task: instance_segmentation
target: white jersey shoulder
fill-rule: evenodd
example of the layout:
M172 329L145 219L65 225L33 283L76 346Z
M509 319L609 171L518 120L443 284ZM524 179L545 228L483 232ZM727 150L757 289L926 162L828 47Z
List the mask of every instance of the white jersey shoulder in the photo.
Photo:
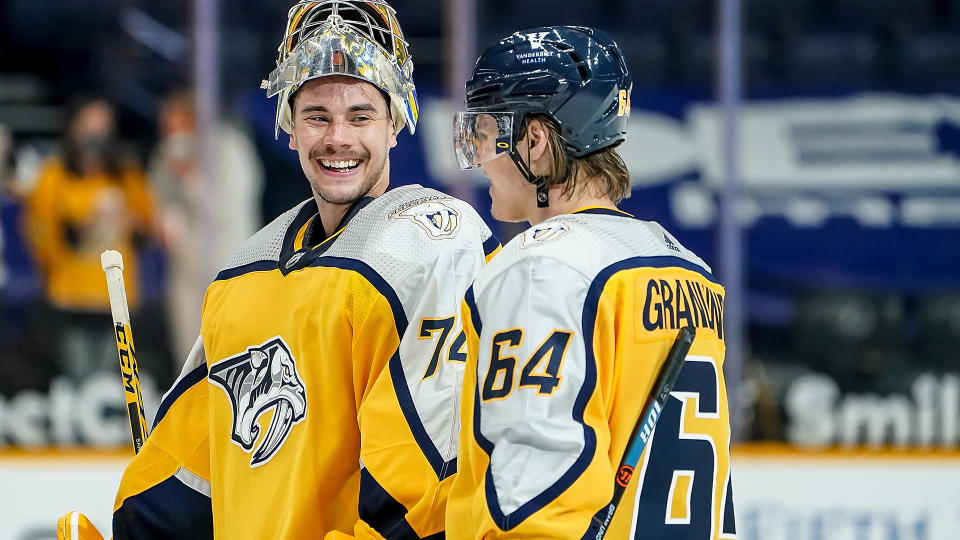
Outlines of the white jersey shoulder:
M474 246L478 240L481 246L491 233L474 209L467 203L436 190L416 185L409 185L392 189L374 200L361 210L351 221L328 253L332 255L362 258L372 250L390 252L420 258L434 252ZM415 246L420 252L409 252Z
M542 265L561 265L591 280L606 267L627 259L671 257L699 267L708 273L712 270L702 259L685 247L672 235L656 222L635 219L626 214L622 215L580 213L556 216L531 227L511 240L488 266L478 283L479 287L520 262L538 267ZM655 266L664 266L661 260Z
M455 314L460 301L473 278L479 274L485 263L484 242L491 238L491 232L471 205L438 191L417 185L407 185L390 190L367 205L352 220L323 256L348 258L361 262L377 273L395 293L409 321L413 322L422 310L435 311L448 304L446 311Z
M286 234L291 225L299 214L304 211L304 207L309 204L314 204L314 199L310 198L300 203L285 212L255 233L236 249L228 259L222 270L230 270L254 263L261 262L278 262Z
M349 258L361 261L375 269L388 283L395 286L417 268L433 266L438 258L452 256L457 253L479 254L482 262L484 242L490 238L492 233L474 209L467 203L436 190L416 185L409 185L392 189L371 202L354 217L325 255Z

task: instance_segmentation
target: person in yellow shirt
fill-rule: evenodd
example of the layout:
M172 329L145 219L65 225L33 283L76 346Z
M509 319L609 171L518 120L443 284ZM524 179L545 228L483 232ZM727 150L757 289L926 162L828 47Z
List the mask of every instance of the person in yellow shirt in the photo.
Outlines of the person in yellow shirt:
M540 538L596 538L714 539L735 537L729 452L730 428L722 367L724 359L723 289L706 264L657 223L636 219L615 206L630 193L630 176L615 147L626 138L632 82L619 46L606 34L592 28L557 26L523 30L505 38L481 54L466 88L466 110L456 116L454 140L461 168L481 167L491 181L492 215L503 222L529 221L532 226L509 242L467 291L461 314L468 339L461 419L459 467L447 504L447 539ZM646 398L680 328L695 326L696 337L634 474L616 475ZM628 488L611 523L606 518L616 482Z
M44 162L34 189L26 196L23 229L42 279L47 299L62 327L56 331L59 341L57 354L62 372L77 381L100 369L114 369L116 364L115 345L109 313L109 302L99 255L106 249L115 249L125 255L129 302L134 309L139 301L137 256L142 245L151 235L153 224L153 204L145 176L141 168L133 161L124 159L117 145L115 111L107 100L97 97L79 97L69 106L61 152Z

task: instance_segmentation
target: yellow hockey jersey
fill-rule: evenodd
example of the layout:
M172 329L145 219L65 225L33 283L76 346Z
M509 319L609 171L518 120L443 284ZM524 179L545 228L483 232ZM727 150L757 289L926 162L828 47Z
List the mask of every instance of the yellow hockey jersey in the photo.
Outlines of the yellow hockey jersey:
M648 393L679 329L692 324L698 331L680 375L607 532L607 539L714 539L735 537L729 451L730 431L722 365L724 359L723 312L724 290L712 276L708 266L656 223L641 221L613 209L591 208L545 220L509 242L467 292L461 311L467 333L468 353L462 409L459 469L447 505L447 538L596 538L590 519L608 505L614 490L615 474Z
M115 504L114 538L219 538L233 540L315 538L442 538L445 500L456 467L459 402L465 356L464 338L456 311L466 289L499 244L470 205L421 186L406 186L357 202L334 233L323 239L315 204L311 199L288 211L251 238L232 257L208 289L204 301L200 339L172 389L163 397L153 433L125 472Z

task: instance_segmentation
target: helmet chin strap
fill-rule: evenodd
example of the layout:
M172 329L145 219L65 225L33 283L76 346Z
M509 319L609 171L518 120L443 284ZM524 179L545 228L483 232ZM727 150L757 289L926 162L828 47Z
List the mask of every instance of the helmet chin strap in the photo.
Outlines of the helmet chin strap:
M536 187L537 208L545 208L549 207L549 188L546 177L534 175L526 163L521 157L515 148L512 147L508 153L520 172L528 182ZM564 184L568 179L571 169L572 162L568 154L565 158L567 162L566 173L556 184ZM529 158L529 147L528 149L528 160Z
M536 196L538 208L544 208L549 206L549 199L548 188L546 184L546 177L534 175L530 169L518 153L515 148L510 148L509 154L519 171L528 182L536 187Z

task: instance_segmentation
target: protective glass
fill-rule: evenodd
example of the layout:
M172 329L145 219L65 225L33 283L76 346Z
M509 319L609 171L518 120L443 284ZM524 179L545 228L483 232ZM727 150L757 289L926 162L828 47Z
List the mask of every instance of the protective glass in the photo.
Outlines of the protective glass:
M460 169L468 169L478 167L484 163L510 151L512 147L512 140L514 113L510 112L458 112L454 119L453 132L454 149Z

